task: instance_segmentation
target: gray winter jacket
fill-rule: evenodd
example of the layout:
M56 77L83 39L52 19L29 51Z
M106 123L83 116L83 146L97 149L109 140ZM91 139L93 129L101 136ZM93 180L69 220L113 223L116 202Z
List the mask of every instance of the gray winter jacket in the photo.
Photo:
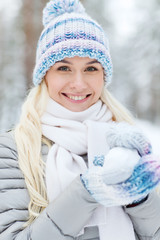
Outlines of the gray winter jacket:
M32 224L23 230L23 225L26 221L28 216L28 211L27 209L29 201L29 195L25 183L23 175L18 164L16 147L12 133L7 133L0 136L0 240L69 240L73 239L80 240L99 240L98 227L86 228L84 234L76 238L77 235L86 223L98 205L82 185L79 177L77 177L59 197L51 203L48 206ZM140 240L160 240L160 199L154 191L145 202L135 207L129 208L124 208L129 215L133 223L135 231L136 238ZM42 147L42 153L45 160L49 149L44 145Z

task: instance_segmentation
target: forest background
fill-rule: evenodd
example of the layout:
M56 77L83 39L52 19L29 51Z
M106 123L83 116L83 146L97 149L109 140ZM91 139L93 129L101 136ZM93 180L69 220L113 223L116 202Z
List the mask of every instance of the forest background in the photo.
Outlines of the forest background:
M142 127L146 126L145 129L149 129L150 134L156 132L155 142L159 142L160 136L160 0L82 0L87 12L101 24L105 30L110 43L110 49L113 62L113 82L109 88L116 98L128 108L141 123ZM0 3L0 117L0 132L6 131L14 126L18 120L22 103L32 85L32 74L35 62L36 47L39 36L43 28L42 23L42 10L48 1L44 0L1 0Z

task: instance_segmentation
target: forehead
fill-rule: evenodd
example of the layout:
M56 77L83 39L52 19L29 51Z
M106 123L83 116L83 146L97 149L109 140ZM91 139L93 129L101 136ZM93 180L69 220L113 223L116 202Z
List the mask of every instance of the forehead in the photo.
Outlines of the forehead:
M58 63L64 63L73 65L76 64L84 64L88 65L89 64L93 64L97 63L101 65L96 59L93 59L88 57L84 57L74 56L76 57L69 58L65 58L62 60L56 62L55 64Z

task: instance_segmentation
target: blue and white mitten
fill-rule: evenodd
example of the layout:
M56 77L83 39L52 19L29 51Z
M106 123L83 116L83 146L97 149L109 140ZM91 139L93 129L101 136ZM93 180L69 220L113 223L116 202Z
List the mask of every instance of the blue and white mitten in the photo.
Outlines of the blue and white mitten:
M152 153L152 147L149 141L144 135L138 127L134 126L124 122L116 123L114 122L110 124L110 128L108 132L106 134L107 143L109 144L110 149L114 148L115 147L122 147L130 149L136 149L138 152L140 156L146 155Z
M81 175L81 179L85 187L94 198L98 202L107 207L117 206L124 205L128 205L140 200L144 198L159 184L160 180L160 162L151 152L151 145L143 135L136 128L124 123L119 123L111 125L111 130L107 134L108 143L112 149L109 152L105 157L103 166L98 166L98 164Z

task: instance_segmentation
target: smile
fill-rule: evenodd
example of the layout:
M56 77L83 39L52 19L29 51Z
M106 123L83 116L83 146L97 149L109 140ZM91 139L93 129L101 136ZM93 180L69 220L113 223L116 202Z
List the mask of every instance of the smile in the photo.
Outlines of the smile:
M89 97L90 95L91 94L79 96L74 95L76 96L72 95L62 94L72 100L77 101L81 101Z
M67 96L71 99L76 100L82 100L86 98L88 96L69 96L71 95Z

